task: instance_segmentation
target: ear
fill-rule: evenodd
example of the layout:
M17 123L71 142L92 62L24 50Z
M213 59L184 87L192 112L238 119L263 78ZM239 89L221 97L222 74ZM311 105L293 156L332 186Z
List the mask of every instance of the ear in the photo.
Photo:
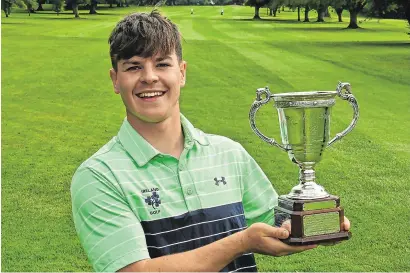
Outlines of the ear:
M114 92L117 94L121 93L120 92L120 90L117 83L117 73L112 67L110 70L110 77L112 81L114 89Z
M182 61L180 65L180 71L181 75L180 86L183 87L185 86L186 80L186 73L187 63L184 61Z

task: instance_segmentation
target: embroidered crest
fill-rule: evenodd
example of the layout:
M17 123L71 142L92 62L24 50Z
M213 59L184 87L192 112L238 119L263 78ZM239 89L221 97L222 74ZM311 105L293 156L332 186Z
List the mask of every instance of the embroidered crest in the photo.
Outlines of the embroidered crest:
M145 200L145 201L148 205L152 206L153 209L157 209L161 203L160 197L157 191L153 191L151 196L148 196Z
M227 183L225 179L225 177L221 177L219 180L216 176L214 179L215 183L215 185L219 186L219 183L223 183L223 185L226 185Z

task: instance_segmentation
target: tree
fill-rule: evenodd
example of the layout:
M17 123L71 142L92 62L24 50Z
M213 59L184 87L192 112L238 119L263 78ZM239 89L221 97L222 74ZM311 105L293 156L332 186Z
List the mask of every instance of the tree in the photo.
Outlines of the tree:
M276 17L276 14L279 7L280 9L280 7L284 2L284 0L270 0L268 4L267 5L270 11L270 15Z
M91 0L90 3L90 9L89 14L97 14L96 8L97 8L98 1L96 0Z
M72 0L71 3L72 3L72 7L73 13L75 17L75 18L79 18L78 5L80 2L81 4L80 0Z
M75 15L75 18L79 18L78 6L81 4L90 4L90 1L92 0L66 0L66 9L69 10L71 9L72 10L74 15Z
M64 10L63 3L64 5L64 0L53 0L52 10L56 12L57 14L57 15Z
M9 16L11 12L12 0L2 0L1 3L2 8L4 11L7 18Z
M246 3L247 6L250 6L255 7L255 14L253 18L254 19L261 19L259 15L259 9L265 5L269 3L269 0L248 0Z
M357 23L357 17L359 13L360 12L361 12L366 5L367 4L367 0L346 0L346 1L345 5L347 10L349 10L350 14L350 20L349 24L347 28L354 29L360 28L359 27Z
M406 19L410 27L410 0L373 0L369 8L368 12L370 16L385 18L401 18Z
M370 5L370 11L371 15L372 15L384 18L388 18L388 15L396 15L393 17L398 18L403 18L407 20L410 25L410 1L408 0L373 0L372 5Z
M305 16L304 21L304 22L308 22L310 21L309 18L310 5L308 3L305 5L304 18Z
M330 3L330 0L311 0L310 3L311 7L314 7L317 11L318 15L317 22L324 22L324 19L325 13Z
M37 11L44 11L43 6L42 8L42 4L45 4L45 0L37 0L38 6Z
M302 8L308 3L312 1L313 0L287 0L286 3L287 6L293 11L297 10L298 17L298 21L301 21L301 18L300 13Z
M402 6L404 11L405 17L408 22L410 28L410 1L406 0L399 0L400 5Z
M338 20L339 22L343 22L342 17L342 13L344 9L346 2L345 0L332 0L331 3L331 5L335 10L338 16Z
M37 6L37 2L34 0L16 0L15 3L17 6L23 9L26 9L29 15L29 17L31 13L35 13L34 7L35 8Z

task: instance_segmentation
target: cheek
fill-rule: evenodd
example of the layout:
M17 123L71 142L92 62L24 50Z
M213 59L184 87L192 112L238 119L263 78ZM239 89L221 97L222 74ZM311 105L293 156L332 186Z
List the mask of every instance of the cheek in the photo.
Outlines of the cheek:
M134 82L129 79L125 80L125 79L121 81L119 85L121 92L122 93L132 93L132 89L133 90L135 85Z

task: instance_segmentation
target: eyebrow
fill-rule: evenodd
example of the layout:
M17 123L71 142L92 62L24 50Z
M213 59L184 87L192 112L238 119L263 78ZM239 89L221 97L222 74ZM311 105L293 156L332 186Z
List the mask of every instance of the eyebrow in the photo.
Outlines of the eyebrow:
M172 59L171 56L168 55L166 56L157 57L156 60L158 62L163 61L167 59Z
M123 63L123 65L129 65L127 64L137 65L141 63L139 61L131 60L125 60Z
M133 65L137 65L141 64L141 62L134 60L128 59L123 62L123 65L129 65L129 64ZM158 62L160 62L168 59L172 59L171 56L167 55L169 56L163 56L157 57L155 61Z

